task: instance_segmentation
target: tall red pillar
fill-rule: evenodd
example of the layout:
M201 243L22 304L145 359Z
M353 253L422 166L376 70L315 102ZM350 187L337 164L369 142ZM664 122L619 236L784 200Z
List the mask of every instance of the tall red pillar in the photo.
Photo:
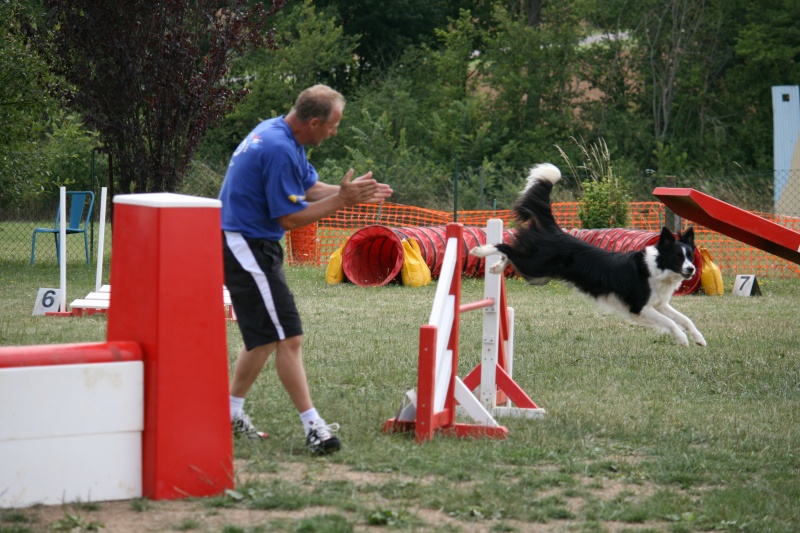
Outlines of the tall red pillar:
M114 202L113 250L110 272L111 298L109 306L107 341L136 341L142 348L145 372L144 379L143 496L153 499L169 499L220 494L233 486L233 451L228 400L228 368L225 318L223 303L223 271L220 212L221 204L218 200L166 193L115 195Z

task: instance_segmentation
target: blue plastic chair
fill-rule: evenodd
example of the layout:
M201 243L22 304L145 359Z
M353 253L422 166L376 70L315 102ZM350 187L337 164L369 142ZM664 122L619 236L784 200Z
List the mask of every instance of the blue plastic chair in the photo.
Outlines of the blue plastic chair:
M93 192L89 191L66 191L67 211L66 215L67 221L66 235L83 233L84 239L86 260L87 266L90 266L87 225L91 216L95 197ZM56 249L57 262L60 262L60 200L59 207L56 213L55 223L53 228L45 228L39 227L35 228L32 237L32 247L30 265L34 264L36 244L36 237L38 233L47 233L54 234Z

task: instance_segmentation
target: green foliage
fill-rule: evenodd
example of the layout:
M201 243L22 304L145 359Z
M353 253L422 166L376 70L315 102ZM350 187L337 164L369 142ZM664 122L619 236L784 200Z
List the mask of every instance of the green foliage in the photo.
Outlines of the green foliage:
M64 517L50 525L50 529L57 531L79 532L80 531L101 531L103 528L103 524L95 521L88 521L80 515L69 513L65 513Z
M0 1L0 18L6 26L0 41L0 206L10 207L61 182L85 179L87 157L79 153L98 145L115 154L114 168L122 174L119 190L183 189L179 184L190 166L195 143L204 136L195 156L215 169L224 167L236 145L260 120L287 112L299 90L314 83L325 82L342 91L349 100L339 135L314 150L315 163L341 178L340 170L372 160L398 185L399 198L442 198L443 181L458 174L465 205L477 205L485 193L497 197L531 164L558 158L556 145L567 146L571 137L602 138L636 199L651 199L652 183L639 179L648 168L686 182L696 175L721 190L731 174L772 171L772 113L770 87L800 80L798 61L800 6L795 3L709 0L701 3L613 0L569 0L564 2L450 1L307 0L292 2L270 19L277 33L247 34L248 16L194 19L194 26L179 26L174 9L207 6L213 2L140 2L143 11L117 9L117 2L47 0L45 6L74 7L80 15L47 34L35 2ZM56 113L60 103L45 87L63 88L98 137L93 140ZM66 80L56 79L39 54L55 49L73 68ZM31 46L30 35L37 35L56 48ZM270 40L279 50L241 46ZM407 193L405 183L416 183L431 189ZM481 184L501 185L501 192L478 190ZM73 46L64 46L64 34L74 32ZM62 13L54 8L47 19L58 22ZM236 1L230 9L255 4ZM114 114L126 117L113 123L109 118Z
M49 50L53 69L64 77L70 88L70 106L82 114L85 122L97 131L105 149L114 159L119 190L127 192L175 191L189 165L203 132L227 113L245 92L220 85L233 58L251 49L273 45L271 32L261 33L267 18L282 8L286 0L276 1L266 12L260 3L249 6L242 0L221 8L213 0L136 2L130 6L114 1L73 0L69 2L46 0L45 4L50 10L50 38L41 40L43 48Z
M369 512L366 518L367 524L373 526L387 526L397 528L404 528L419 524L419 519L409 515L408 511L402 510L398 511L393 509L378 508Z
M43 146L51 153L51 163L47 171L52 178L49 184L52 191L55 187L64 186L77 190L89 190L91 186L91 161L92 149L98 146L97 136L94 132L88 131L82 123L78 115L71 113L59 112L49 121L46 142Z
M350 533L356 530L346 517L338 514L324 514L300 519L292 531L296 533Z
M0 77L0 207L18 205L45 188L48 182L49 156L42 152L46 126L41 119L57 111L58 101L49 95L46 88L54 79L40 55L29 46L30 33L35 26L38 13L33 5L15 0L5 0L0 3Z
M348 155L347 160L325 159L318 169L322 180L331 183L338 183L349 169L353 168L358 176L371 170L377 179L392 186L394 191L391 201L408 205L421 205L448 209L452 204L451 180L447 164L438 163L421 156L417 147L409 146L405 133L402 129L397 140L391 133L393 127L386 112L374 118L364 109L359 121L363 129L354 126L349 128L350 145L346 148ZM316 159L316 149L308 155L312 160Z
M447 25L449 19L457 16L460 9L474 8L487 9L482 3L468 0L407 0L388 2L381 0L315 0L315 4L335 9L344 23L344 29L349 36L358 38L358 46L356 50L357 69L349 75L361 84L369 84L375 76L380 78L382 74L394 67L408 49L428 45L433 45L435 32Z
M256 124L266 119L286 114L301 90L316 83L327 83L331 85L340 85L343 74L354 67L354 55L357 39L343 35L342 29L337 20L319 12L310 0L306 0L286 8L274 17L277 50L262 49L243 56L233 64L228 82L233 86L239 85L249 90L249 96L216 127L208 132L198 150L198 155L215 164L226 164L238 144Z
M544 23L540 26L532 27L498 7L494 13L490 31L486 32L478 69L482 83L491 95L491 111L489 115L495 128L507 127L508 141L515 140L524 146L533 146L540 152L545 142L551 146L563 136L563 132L571 130L574 123L572 100L575 96L573 85L574 50L578 40L578 25L570 2L562 2L542 12Z
M769 87L798 77L792 51L797 49L796 6L765 5L767 16L743 0L711 0L697 5L677 2L576 0L543 4L534 18L518 2L455 2L442 11L439 1L422 7L410 0L382 10L362 11L357 6L373 6L373 1L295 3L275 18L281 51L249 54L236 64L234 76L253 90L247 100L203 141L202 156L214 165L226 163L237 143L258 121L287 111L299 90L314 82L330 83L344 92L349 102L338 135L314 150L315 165L329 167L329 176L341 177L341 170L368 162L385 166L379 171L393 180L400 194L394 199L441 198L444 178L459 177L459 195L469 207L505 194L479 190L494 179L487 164L504 174L497 181L503 191L534 163L558 159L557 145L567 146L571 137L602 138L614 158L616 176L625 176L626 194L650 201L653 181L645 178L645 169L655 169L655 177L678 176L687 182L696 172L719 188L729 174L772 169L772 119ZM412 35L412 17L427 17L434 30ZM404 182L430 188L407 194ZM431 171L430 166L446 168L445 172Z
M584 229L619 227L626 227L628 222L628 200L617 179L608 176L604 176L596 180L588 180L583 183L583 195L579 209L578 216Z
M581 181L582 196L578 213L583 229L622 227L627 227L630 199L625 184L616 174L611 164L611 159L608 148L603 139L587 145L586 141L573 139L582 154L582 163L575 166L565 152L559 147L563 158L574 175L581 175L585 176Z
M486 159L480 164L474 163L458 173L459 209L468 210L487 210L510 207L516 199L525 182L525 171L517 169L501 161L495 162Z

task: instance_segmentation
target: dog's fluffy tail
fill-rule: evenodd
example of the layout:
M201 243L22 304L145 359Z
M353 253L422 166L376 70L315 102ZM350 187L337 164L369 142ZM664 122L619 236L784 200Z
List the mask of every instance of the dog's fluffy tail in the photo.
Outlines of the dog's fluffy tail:
M550 163L543 163L534 166L530 169L525 189L523 190L523 194L538 181L547 181L552 185L559 181L561 178L560 170L554 165Z
M526 186L514 204L514 210L518 221L522 224L534 223L537 227L553 231L559 230L552 214L550 203L550 194L554 184L561 179L561 173L555 165L548 163L544 163L532 167L529 173Z

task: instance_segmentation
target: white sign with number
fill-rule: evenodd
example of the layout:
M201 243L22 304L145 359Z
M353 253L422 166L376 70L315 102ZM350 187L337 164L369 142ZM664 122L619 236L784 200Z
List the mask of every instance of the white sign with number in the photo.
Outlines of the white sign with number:
M43 315L48 312L58 312L61 300L61 289L49 288L40 288L36 299L32 315Z
M742 274L736 276L734 281L733 294L739 296L746 296L761 295L760 287L759 286L755 274L745 275L740 275Z

